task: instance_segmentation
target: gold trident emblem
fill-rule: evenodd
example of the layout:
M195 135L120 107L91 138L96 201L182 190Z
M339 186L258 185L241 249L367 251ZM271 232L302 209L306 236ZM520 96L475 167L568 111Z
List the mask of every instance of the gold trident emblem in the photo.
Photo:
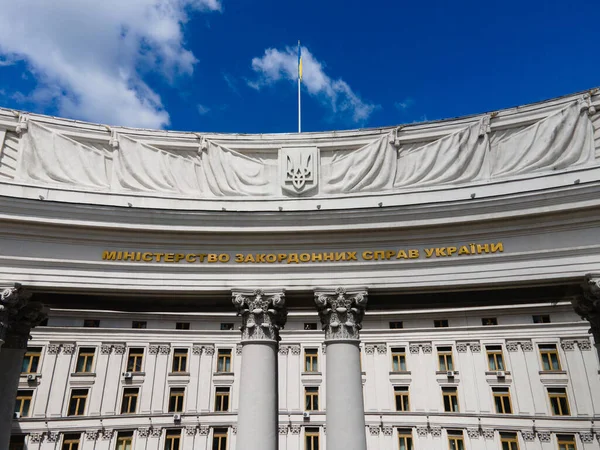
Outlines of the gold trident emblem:
M307 179L311 174L310 166L311 160L312 155L309 155L304 165L302 159L302 155L300 155L299 160L299 166L294 168L294 163L288 154L287 157L287 179L291 182L295 189L299 191L303 188L306 183Z

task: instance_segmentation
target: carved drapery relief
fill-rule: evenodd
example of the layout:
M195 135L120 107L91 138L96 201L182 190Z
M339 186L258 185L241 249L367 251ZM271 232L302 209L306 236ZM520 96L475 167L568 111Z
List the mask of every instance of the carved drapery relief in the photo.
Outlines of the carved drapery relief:
M269 293L262 290L256 290L250 293L246 292L233 292L233 302L237 310L238 315L242 317L242 324L241 328L242 336L242 340L272 340L276 342L280 341L279 330L284 327L287 317L287 311L285 307L285 295L283 291Z
M591 326L589 331L592 335L596 346L600 345L600 273L591 273L586 275L582 286L583 294L575 298L572 302L575 312L581 317L589 322Z
M29 301L31 294L24 290L20 283L16 283L13 287L5 288L0 295L0 339L4 340L3 348L9 348L22 349L26 348L31 329L43 321L47 316L47 310L41 303Z
M359 340L359 332L362 327L362 321L367 303L367 289L347 292L345 288L339 287L334 293L322 292L315 292L315 301L321 322L322 328L325 332L325 340L347 339L354 340Z

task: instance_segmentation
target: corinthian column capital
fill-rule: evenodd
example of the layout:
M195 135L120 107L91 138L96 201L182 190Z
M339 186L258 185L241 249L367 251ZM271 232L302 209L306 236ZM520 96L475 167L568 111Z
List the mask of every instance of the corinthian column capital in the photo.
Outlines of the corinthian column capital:
M590 332L593 335L596 346L600 345L600 273L590 273L585 276L582 288L583 293L572 301L575 312L590 323L591 327Z
M347 291L342 286L333 291L315 291L315 301L321 322L322 328L325 332L325 340L359 340L359 332L362 327L362 321L367 303L367 298L368 294L366 288L356 289Z
M242 341L253 340L271 340L276 342L280 341L279 330L283 328L286 322L287 316L287 310L285 307L285 292L282 290L278 291L266 292L260 289L252 291L232 291L232 301L237 310L238 315L242 317L242 324L241 328L242 336Z
M30 330L46 318L46 309L40 302L29 302L31 294L24 290L20 283L15 283L13 287L4 288L0 295L0 338L5 341L4 348L25 348L29 337Z

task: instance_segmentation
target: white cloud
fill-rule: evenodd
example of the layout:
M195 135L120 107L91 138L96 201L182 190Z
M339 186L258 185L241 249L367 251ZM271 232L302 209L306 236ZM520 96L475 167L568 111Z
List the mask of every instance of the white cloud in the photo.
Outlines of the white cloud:
M210 108L206 106L201 104L197 104L197 110L200 115L204 115L210 112Z
M184 47L183 27L194 11L217 11L221 9L220 0L21 0L3 2L0 17L0 52L6 61L25 60L39 86L25 97L33 102L52 101L58 106L59 114L85 120L120 125L160 128L169 124L169 116L162 104L160 96L142 80L143 73L151 71L171 81L175 76L191 74L197 61L194 55Z
M411 98L407 98L399 102L395 102L394 105L397 109L401 111L405 111L409 108L414 104L414 100Z
M364 101L354 92L346 82L341 79L333 79L325 73L323 64L312 55L306 47L302 47L303 73L303 78L302 82L309 94L318 98L329 106L336 115L347 114L353 123L360 123L366 121L372 113L378 106ZM287 47L283 51L272 48L267 49L261 58L256 57L252 59L252 68L258 75L258 79L248 81L249 86L258 90L265 86L273 84L281 80L297 81L297 48Z

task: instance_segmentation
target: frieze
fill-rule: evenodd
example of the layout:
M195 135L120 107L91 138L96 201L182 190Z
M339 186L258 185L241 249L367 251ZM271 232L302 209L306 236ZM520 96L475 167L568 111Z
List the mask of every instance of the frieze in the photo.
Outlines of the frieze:
M325 340L334 340L343 339L358 340L367 301L367 290L362 290L347 292L344 287L339 287L333 292L315 292L315 301L323 329L325 332Z

